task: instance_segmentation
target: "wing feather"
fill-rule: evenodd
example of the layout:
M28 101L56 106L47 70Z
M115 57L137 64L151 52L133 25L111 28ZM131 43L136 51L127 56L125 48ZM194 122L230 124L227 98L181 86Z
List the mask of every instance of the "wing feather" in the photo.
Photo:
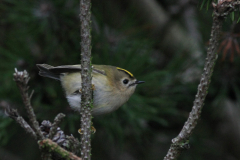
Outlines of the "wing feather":
M58 80L60 80L60 74L64 73L79 72L81 71L81 65L70 65L56 66L56 67L46 64L37 64L37 68L38 67L40 71L39 70L39 75L42 76L55 79ZM104 70L97 69L95 68L97 67L93 66L92 71L95 73L101 74L106 76L106 74Z

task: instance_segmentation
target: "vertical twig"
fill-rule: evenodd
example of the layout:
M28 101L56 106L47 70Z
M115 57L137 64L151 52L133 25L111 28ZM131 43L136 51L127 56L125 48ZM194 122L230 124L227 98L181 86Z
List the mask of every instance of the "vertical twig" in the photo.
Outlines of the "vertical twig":
M188 144L188 140L197 124L198 121L201 115L201 111L204 104L204 101L207 94L211 79L211 77L217 57L216 48L217 50L219 37L221 30L223 21L226 16L234 10L237 5L239 5L239 2L228 0L221 0L217 5L213 3L214 11L213 19L213 23L211 32L210 41L207 52L207 56L204 67L202 76L201 77L199 86L198 84L198 89L193 105L192 110L189 115L188 119L185 123L181 131L177 137L172 140L172 144L167 154L164 158L164 160L170 160L177 159L181 153L182 149L189 148Z
M91 109L92 101L92 91L91 78L92 80L91 73L91 65L90 67L91 61L90 63L91 57L91 36L90 32L91 28L91 5L90 0L80 0L80 8L81 36L81 65L82 71L81 69L82 85L81 106L81 133L82 131L81 138L81 156L83 160L90 160L91 158L91 143L90 139L91 133L90 127L91 129L91 113L92 107Z

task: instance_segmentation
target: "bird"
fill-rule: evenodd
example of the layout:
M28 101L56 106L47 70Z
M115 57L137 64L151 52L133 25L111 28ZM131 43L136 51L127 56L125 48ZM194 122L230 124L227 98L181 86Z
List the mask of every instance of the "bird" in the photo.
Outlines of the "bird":
M144 83L144 81L140 81L135 78L132 73L124 69L118 67L107 65L92 65L92 85L94 86L93 95L93 103L92 114L93 116L106 114L112 112L116 110L129 100L129 99L134 92L138 84ZM81 65L64 65L55 67L47 64L36 64L39 70L39 75L45 77L51 78L60 81L64 91L69 104L72 109L77 111L81 111L81 90L82 84L81 73Z

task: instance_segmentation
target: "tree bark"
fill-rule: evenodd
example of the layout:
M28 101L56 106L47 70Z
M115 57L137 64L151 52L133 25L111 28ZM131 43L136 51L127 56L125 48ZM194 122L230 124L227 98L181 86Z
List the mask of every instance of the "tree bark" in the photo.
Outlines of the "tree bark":
M91 28L91 4L90 0L80 0L80 17L81 25L80 29L81 33L81 72L82 84L81 105L81 112L80 110L81 118L81 156L83 160L90 160L91 158L91 121L92 115L91 117L92 103L92 89L91 78L92 80L91 73L91 32L90 34Z

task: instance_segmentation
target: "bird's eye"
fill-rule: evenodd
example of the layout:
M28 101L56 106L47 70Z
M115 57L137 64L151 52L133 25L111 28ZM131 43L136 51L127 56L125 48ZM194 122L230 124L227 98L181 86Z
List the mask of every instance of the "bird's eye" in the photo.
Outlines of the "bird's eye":
M128 79L124 79L123 82L124 84L128 84L129 80Z

